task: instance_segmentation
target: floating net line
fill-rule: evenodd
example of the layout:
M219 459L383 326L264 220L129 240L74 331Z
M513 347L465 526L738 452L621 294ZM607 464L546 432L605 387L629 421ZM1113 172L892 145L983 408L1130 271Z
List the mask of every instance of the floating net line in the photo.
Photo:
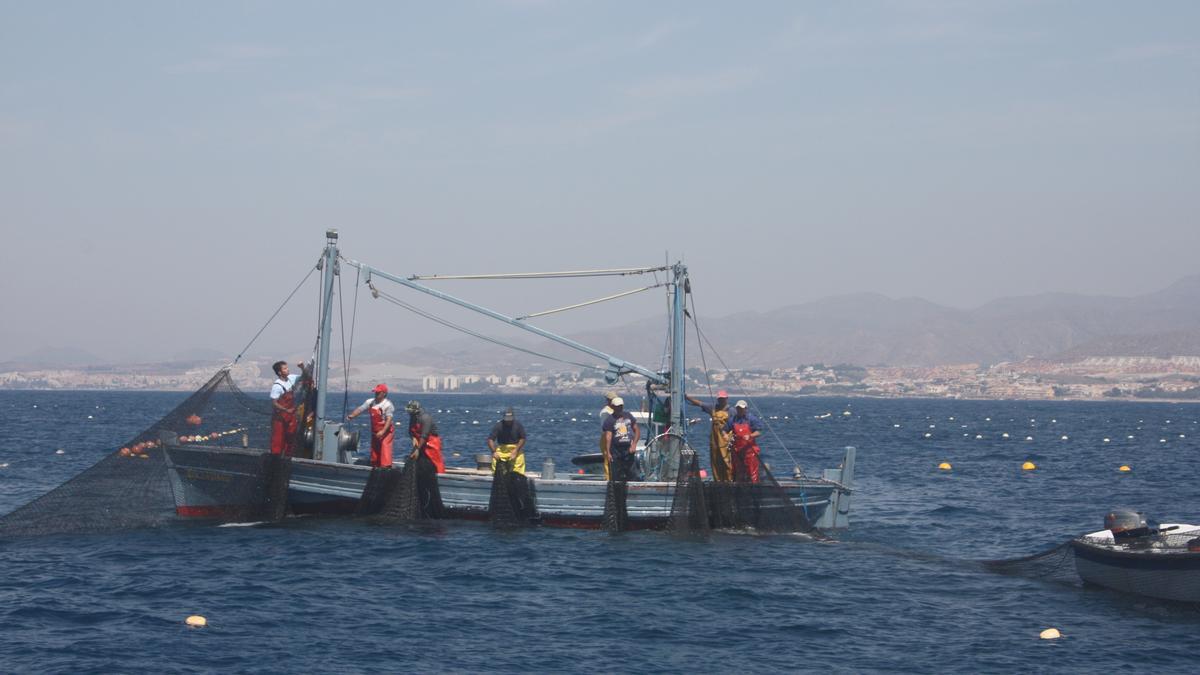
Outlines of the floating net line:
M287 512L286 496L291 467L290 457L272 456L265 450L270 444L272 406L269 400L250 397L235 386L227 369L222 369L170 412L87 469L52 490L0 518L0 536L95 532L160 526L184 516L202 516L232 521L281 519ZM304 424L296 429L295 447L303 447ZM306 390L297 392L297 399L305 402L308 398Z
M488 510L488 518L492 525L500 529L514 529L536 525L541 521L537 507L535 482L523 474L512 469L512 461L497 461L493 475Z
M977 561L985 570L999 574L1065 583L1080 583L1074 564L1074 556L1070 540L1068 540L1031 555L1009 559L989 560Z

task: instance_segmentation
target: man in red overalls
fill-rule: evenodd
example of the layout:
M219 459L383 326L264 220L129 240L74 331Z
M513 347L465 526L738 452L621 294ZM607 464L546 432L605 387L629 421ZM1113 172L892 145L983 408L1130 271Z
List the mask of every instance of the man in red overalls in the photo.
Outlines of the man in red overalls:
M724 429L726 433L733 433L733 472L735 481L755 483L759 482L759 463L760 449L756 442L761 433L761 420L747 411L747 401L739 400L736 405L734 416L727 421Z
M407 402L406 409L410 416L409 432L413 449L409 459L416 460L422 455L430 460L438 473L445 473L445 467L442 452L442 442L435 423L429 413L423 409L417 400Z
M392 466L394 432L394 404L387 399L388 389L385 384L380 383L373 389L374 397L367 400L347 416L350 420L361 414L364 410L369 411L371 423L371 466L384 468Z
M284 361L277 361L272 367L278 377L272 386L270 393L273 408L270 450L272 454L290 456L294 454L298 428L294 390L296 383L301 376L300 374L290 374L288 364ZM297 364L302 370L304 364Z

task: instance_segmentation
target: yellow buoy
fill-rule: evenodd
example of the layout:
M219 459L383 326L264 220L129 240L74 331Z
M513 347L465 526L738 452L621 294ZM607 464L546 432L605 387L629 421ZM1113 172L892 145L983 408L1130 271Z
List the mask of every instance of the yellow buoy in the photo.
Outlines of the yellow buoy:
M948 471L952 469L951 463L946 462L942 462L938 465L938 469Z
M185 623L190 627L203 627L207 625L207 621L204 616L196 615L192 615L186 618Z
M1040 632L1040 638L1046 640L1051 640L1060 638L1061 634L1059 630L1055 628L1048 628Z
M1131 471L1131 467L1127 465L1121 465L1118 470L1118 471L1123 472L1127 472Z
M1022 464L1022 469L1028 471L1034 470L1038 467L1031 461L1027 461Z

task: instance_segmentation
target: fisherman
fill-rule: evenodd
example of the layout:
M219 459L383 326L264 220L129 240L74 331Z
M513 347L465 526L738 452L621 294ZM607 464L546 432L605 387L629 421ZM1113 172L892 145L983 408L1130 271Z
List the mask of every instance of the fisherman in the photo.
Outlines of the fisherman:
M632 415L624 410L623 398L614 397L610 403L614 412L603 421L603 441L605 450L606 472L611 480L619 481L641 480L637 472L635 451L640 434L640 430Z
M365 411L369 411L371 433L371 454L370 461L372 467L388 468L392 466L393 460L394 422L394 405L388 398L388 387L383 382L375 386L373 390L374 396L366 401L348 415L348 419L353 419Z
M685 396L688 403L700 407L702 411L711 416L710 444L710 459L715 481L732 481L732 463L730 453L730 434L723 429L730 416L728 410L727 391L722 390L718 392L715 404L710 406L691 396Z
M492 469L495 473L498 461L509 462L511 471L524 475L526 465L524 449L526 442L526 433L522 424L516 420L513 409L509 406L503 415L501 420L494 425L487 440L488 447L492 452Z
M599 440L599 444L604 460L604 467L606 479L609 479L609 464L608 460L609 454L608 448L603 427L605 422L613 413L612 400L619 396L616 392L611 390L605 394L605 406L601 409L600 414L601 432Z
M270 447L271 453L277 455L292 456L294 453L298 429L298 421L296 413L297 402L295 401L294 388L303 373L304 364L298 363L301 373L290 374L288 363L284 361L278 361L273 364L273 369L277 376L270 390L270 397L273 409Z
M430 414L422 408L421 404L415 400L411 400L405 405L410 417L409 432L412 442L412 452L409 458L414 461L423 456L428 459L436 469L437 473L444 473L445 469L442 451L442 442L435 422Z
M740 400L736 403L734 415L725 424L723 430L727 433L732 433L733 463L733 475L736 482L759 483L759 462L760 450L756 439L761 435L762 423L758 417L748 412L746 400Z

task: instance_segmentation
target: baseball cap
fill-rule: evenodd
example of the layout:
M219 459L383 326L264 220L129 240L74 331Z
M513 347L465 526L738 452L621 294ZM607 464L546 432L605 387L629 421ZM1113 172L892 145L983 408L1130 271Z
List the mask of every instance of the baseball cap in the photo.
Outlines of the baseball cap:
M504 412L502 420L507 421L511 421L515 419L514 410L510 407Z
M748 406L747 402L744 400L738 400L735 407L738 408L746 409Z
M718 399L719 398L728 398L728 393L724 390L719 390L717 394Z
M610 400L611 405L615 407L624 405L623 399L619 397L615 397Z
M374 393L388 393L388 388L385 383L380 383L375 386L373 390Z
M419 411L422 408L419 402L415 400L411 400L405 406L406 411L411 413Z

